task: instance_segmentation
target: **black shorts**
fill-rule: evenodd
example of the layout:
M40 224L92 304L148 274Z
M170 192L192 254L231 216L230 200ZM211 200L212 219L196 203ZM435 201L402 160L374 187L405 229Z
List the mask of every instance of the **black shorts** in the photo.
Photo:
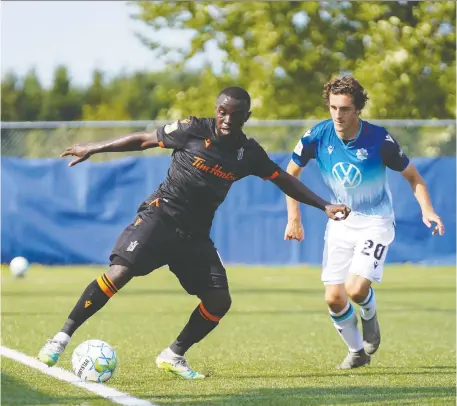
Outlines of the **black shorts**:
M152 207L139 213L135 221L126 228L120 235L110 256L110 265L125 265L130 267L136 276L146 275L164 265L168 265L171 272L175 274L183 287L189 294L198 295L210 289L228 289L228 283L225 269L211 239L207 237L193 237L181 231L170 216L157 207Z

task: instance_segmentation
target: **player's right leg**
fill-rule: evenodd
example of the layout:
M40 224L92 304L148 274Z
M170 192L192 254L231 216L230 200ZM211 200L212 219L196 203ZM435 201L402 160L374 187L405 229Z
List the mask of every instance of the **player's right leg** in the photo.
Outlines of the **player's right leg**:
M38 355L39 360L51 367L56 364L60 356L69 342L71 337L78 327L102 308L114 294L115 294L132 279L133 275L131 271L128 267L120 265L112 265L108 271L95 280L90 283L84 291L71 312L61 330L43 346Z
M354 245L352 231L339 222L334 222L330 221L326 229L323 263L322 278L325 288L325 299L329 309L330 317L335 327L348 349L348 354L339 368L344 369L356 368L364 365L370 362L370 357L364 352L363 340L357 325L358 321L357 316L352 305L348 299L344 285L352 259Z
M39 352L38 357L41 361L49 366L55 365L76 330L88 319L101 309L108 301L114 295L134 277L148 274L153 270L165 264L162 244L167 244L168 235L166 226L158 213L149 210L141 215L134 223L130 225L122 232L117 241L110 258L111 262L110 270L89 284L77 302L61 330L53 338L49 340Z

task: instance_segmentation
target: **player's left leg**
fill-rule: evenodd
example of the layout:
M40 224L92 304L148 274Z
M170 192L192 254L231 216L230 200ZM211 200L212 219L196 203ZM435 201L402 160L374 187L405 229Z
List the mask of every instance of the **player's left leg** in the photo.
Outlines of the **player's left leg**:
M342 222L337 222L329 221L325 235L325 241L323 257L323 266L321 278L325 288L325 299L329 309L330 318L333 322L335 328L346 345L348 349L348 353L343 361L339 366L340 369L350 369L360 367L369 363L371 358L365 353L363 346L363 340L357 325L358 323L357 316L347 296L344 284L351 264L354 248L354 232Z
M159 354L156 360L157 367L187 379L199 379L205 376L192 370L184 357L185 353L195 344L199 342L218 326L221 319L230 309L231 301L225 269L212 242L209 240L201 242L190 242L183 247L178 254L176 259L170 262L170 269L178 278L181 284L188 293L197 296L201 301L192 313L186 325L173 343Z
M350 274L345 284L347 293L352 300L359 305L362 324L363 336L363 341L365 352L369 355L373 355L379 347L381 340L381 336L376 309L376 300L374 291L371 285L371 281L359 275Z
M346 284L346 290L350 298L359 305L362 323L364 347L367 354L372 355L378 350L381 340L381 335L377 313L375 292L372 286L372 281L381 282L383 271L383 267L386 257L389 244L394 240L394 227L392 221L387 221L383 224L379 224L369 227L361 232L359 239L356 245L353 260L349 270L349 274Z

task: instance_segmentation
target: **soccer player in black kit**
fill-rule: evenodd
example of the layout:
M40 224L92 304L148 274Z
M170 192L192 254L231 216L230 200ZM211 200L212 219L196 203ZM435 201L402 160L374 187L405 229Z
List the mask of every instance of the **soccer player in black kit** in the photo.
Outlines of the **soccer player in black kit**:
M345 219L351 210L345 205L332 205L316 195L297 179L284 171L271 160L261 146L255 140L247 138L241 129L250 116L250 96L243 88L230 87L223 90L217 99L215 118L202 118L190 117L149 132L134 133L109 141L75 145L66 149L61 156L76 156L69 166L80 163L95 153L143 150L159 146L163 148L173 149L171 165L166 179L150 197L140 205L136 218L120 235L111 254L109 270L88 285L73 309L61 330L39 352L38 358L49 366L54 366L76 329L106 304L108 300L130 281L133 277L146 275L164 265L168 265L186 291L200 299L200 303L193 311L188 322L173 343L159 354L156 361L158 367L187 379L201 379L203 375L191 369L184 357L185 352L211 332L230 308L231 302L226 271L210 238L210 230L215 211L224 200L232 184L239 179L252 175L271 181L286 194L296 200L323 210L329 218L336 220Z

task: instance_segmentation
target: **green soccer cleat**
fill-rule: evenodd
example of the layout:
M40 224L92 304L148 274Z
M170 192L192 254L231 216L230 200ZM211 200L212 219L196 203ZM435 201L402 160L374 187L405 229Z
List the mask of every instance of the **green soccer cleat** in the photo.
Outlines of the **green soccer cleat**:
M47 341L47 342L40 351L38 355L38 359L45 364L49 366L54 366L65 349L67 343L61 342L53 339Z
M173 374L189 380L194 379L202 379L206 376L192 370L183 356L180 356L173 353L168 348L161 352L156 359L156 364L158 368L162 370Z

